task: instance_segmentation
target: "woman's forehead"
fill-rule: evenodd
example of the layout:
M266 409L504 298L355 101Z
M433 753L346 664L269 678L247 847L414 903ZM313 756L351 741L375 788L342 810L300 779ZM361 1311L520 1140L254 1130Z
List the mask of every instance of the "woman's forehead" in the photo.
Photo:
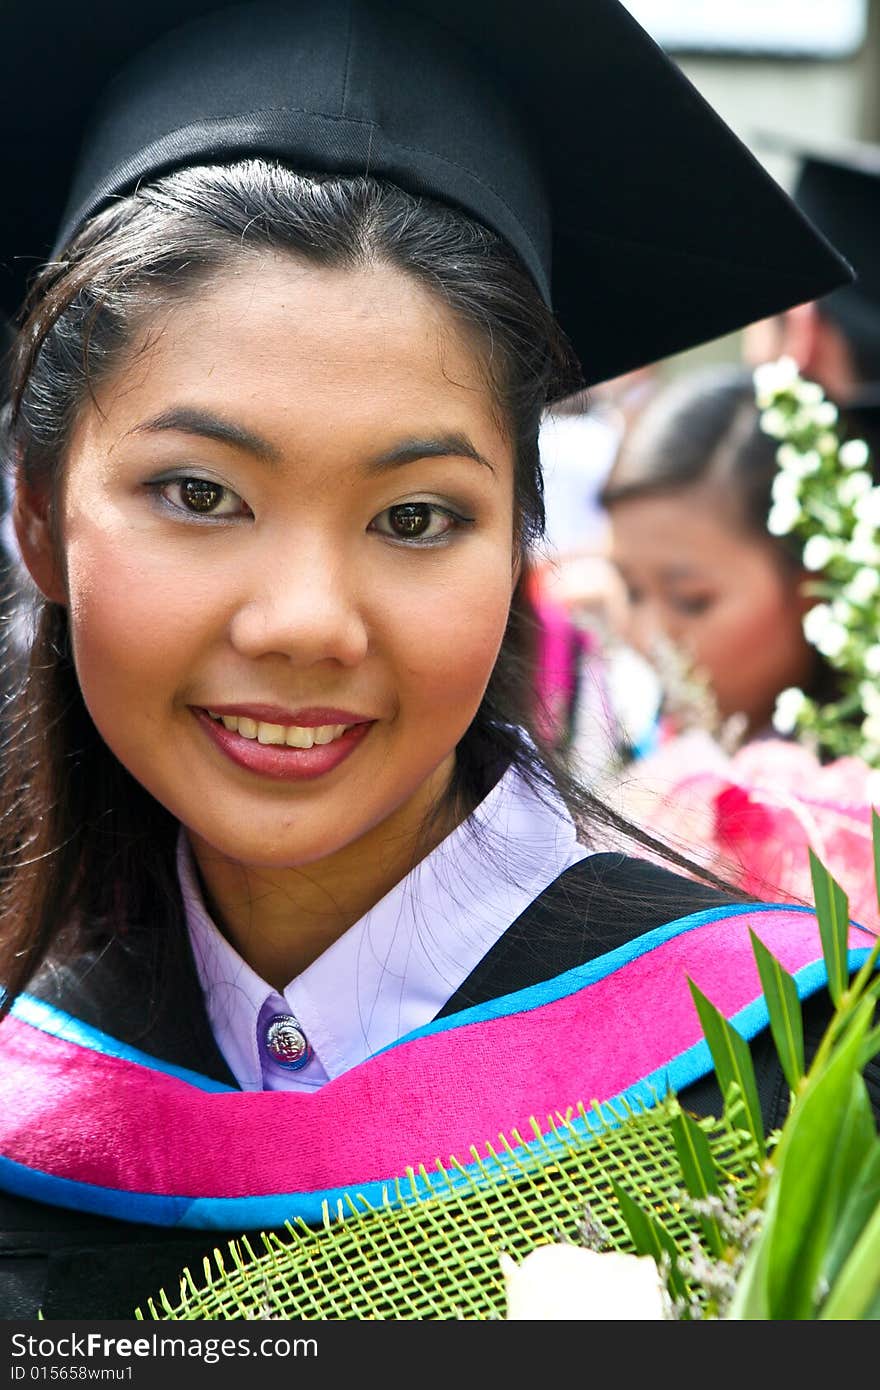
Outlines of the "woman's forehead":
M305 267L285 257L267 257L212 280L207 286L155 313L96 394L101 428L131 430L133 419L190 404L283 425L294 422L336 432L392 414L415 422L430 417L447 428L464 425L484 431L493 425L494 407L481 354L450 311L410 275L383 265L348 270Z

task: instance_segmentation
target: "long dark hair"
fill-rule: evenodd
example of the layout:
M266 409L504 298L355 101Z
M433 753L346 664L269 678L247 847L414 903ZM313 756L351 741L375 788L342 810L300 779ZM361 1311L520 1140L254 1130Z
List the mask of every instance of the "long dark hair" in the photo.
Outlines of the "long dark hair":
M516 543L523 555L542 532L544 517L537 439L540 417L548 401L571 393L582 383L570 347L521 264L503 240L454 209L369 178L310 177L259 159L223 166L190 168L165 176L99 213L37 278L27 301L13 359L6 447L22 481L52 494L77 412L158 308L183 297L237 258L281 250L314 265L343 268L381 262L401 269L431 289L483 345L485 375L514 447ZM66 609L40 599L27 668L9 718L0 855L4 901L0 975L9 1005L66 929L73 946L140 925L181 933L182 911L175 867L176 821L125 769L102 741L85 707L71 657ZM478 713L460 743L445 808L461 819L479 802L501 767L513 763L540 792L564 795L586 835L591 824L602 825L662 852L662 848L577 786L531 726L531 618L524 594L515 591L503 647ZM690 863L670 849L669 859L690 871Z
M632 498L681 492L702 484L713 486L733 526L772 547L783 567L800 566L800 544L788 537L772 537L767 529L773 482L777 472L777 442L762 431L751 372L734 365L715 365L691 371L656 391L627 433L599 496L606 509Z

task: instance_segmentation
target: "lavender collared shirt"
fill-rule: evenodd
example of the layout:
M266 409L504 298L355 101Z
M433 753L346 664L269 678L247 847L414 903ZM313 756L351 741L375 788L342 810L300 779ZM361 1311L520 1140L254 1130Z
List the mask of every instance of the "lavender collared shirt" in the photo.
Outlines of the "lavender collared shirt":
M178 869L192 948L215 1040L243 1090L314 1090L434 1017L504 931L559 874L589 853L576 839L574 824L563 806L538 797L515 770L508 770L468 819L279 994L255 973L224 937L206 910L187 837L182 829L178 844ZM272 1017L293 1013L312 1048L311 1061L296 1072L277 1064L265 1048L265 1032Z

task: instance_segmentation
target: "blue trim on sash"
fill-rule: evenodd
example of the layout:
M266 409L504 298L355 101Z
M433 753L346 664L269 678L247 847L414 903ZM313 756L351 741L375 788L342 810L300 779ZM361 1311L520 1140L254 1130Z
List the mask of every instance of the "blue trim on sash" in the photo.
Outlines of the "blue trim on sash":
M479 1185L482 1173L496 1179L521 1177L521 1168L502 1152L495 1157L487 1154L478 1161L431 1176L430 1183L414 1172L389 1175L386 1179L333 1189L244 1197L181 1197L124 1191L52 1176L0 1157L0 1189L34 1200L118 1219L164 1227L226 1231L271 1229L299 1219L312 1226L322 1224L326 1215L344 1217L360 1206L396 1206L431 1195L441 1198ZM621 1112L651 1109L668 1091L676 1093L712 1072L713 1063L707 1041L703 1039L592 1111L572 1117L557 1137L552 1131L538 1138L526 1136L525 1146L532 1154L552 1159L565 1153L565 1134L586 1137L606 1124L617 1125ZM770 1017L762 994L731 1017L730 1022L748 1041L768 1026ZM828 981L823 959L803 967L793 975L800 1000L808 997ZM870 953L869 947L850 949L846 960L851 973L858 969Z
M437 1034L472 1023L501 1018L514 1013L525 1013L568 996L602 979L668 941L704 925L747 914L781 911L799 913L815 918L814 908L792 904L733 904L723 908L702 910L664 924L611 951L548 980L473 1006L415 1029L373 1054L380 1055L414 1039Z

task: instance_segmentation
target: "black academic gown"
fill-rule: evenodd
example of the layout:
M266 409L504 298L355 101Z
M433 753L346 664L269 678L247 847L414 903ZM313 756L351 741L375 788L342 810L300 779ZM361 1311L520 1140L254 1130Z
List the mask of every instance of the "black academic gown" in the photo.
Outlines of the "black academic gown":
M174 1290L182 1267L201 1270L203 1256L241 1232L171 1230L94 1216L0 1194L0 1317L34 1318L40 1308L45 1318L128 1318L162 1287ZM541 982L601 955L666 922L703 909L720 908L735 899L643 861L614 853L590 856L567 870L511 925L442 1009L440 1017ZM194 964L188 954L176 962L170 989L149 983L163 979L161 942L154 937L140 941L116 939L98 953L66 966L44 970L28 991L167 1063L190 1068L235 1087L235 1083L211 1033ZM788 1106L788 1090L768 1033L751 1044L767 1131L782 1122ZM720 1114L721 1099L712 1077L682 1091L681 1100L696 1114ZM826 991L808 1000L804 1008L807 1051L816 1046L831 1011ZM880 1066L873 1064L867 1076L876 1112L880 1115Z

